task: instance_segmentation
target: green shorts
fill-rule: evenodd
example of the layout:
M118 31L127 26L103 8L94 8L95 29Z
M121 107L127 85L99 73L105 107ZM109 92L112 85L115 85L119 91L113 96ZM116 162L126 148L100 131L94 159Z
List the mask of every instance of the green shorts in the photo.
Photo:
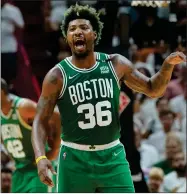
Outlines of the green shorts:
M57 177L58 176L54 175L52 177L53 184L54 182L54 187L50 188L49 188L48 192L56 193L57 192L56 189L56 183ZM55 162L52 162L53 167L55 171L56 173L57 171L57 166L56 162L58 161L53 161ZM50 190L52 191L49 191Z
M12 178L12 185L11 192L14 193L44 193L48 192L48 187L40 181L37 170L36 168L32 169L28 168L24 168L22 169L18 169L14 171Z
M135 192L130 170L129 165L126 159L126 156L124 148L122 144L119 144L111 148L99 151L84 151L75 149L62 145L60 151L58 168L57 173L57 192L62 193L86 193L102 192L107 193L133 193Z

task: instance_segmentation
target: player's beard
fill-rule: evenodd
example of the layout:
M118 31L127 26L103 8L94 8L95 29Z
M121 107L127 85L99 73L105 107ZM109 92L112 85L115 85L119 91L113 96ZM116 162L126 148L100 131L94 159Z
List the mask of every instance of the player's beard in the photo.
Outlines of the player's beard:
M89 54L89 51L88 50L84 51L86 52L80 53L75 52L73 53L77 59L82 59L86 58Z
M85 52L81 52L79 53L75 51L77 50L75 50L72 52L77 59L84 59L92 52L94 52L94 41L93 43L89 42L87 42L86 44L85 42L86 48Z

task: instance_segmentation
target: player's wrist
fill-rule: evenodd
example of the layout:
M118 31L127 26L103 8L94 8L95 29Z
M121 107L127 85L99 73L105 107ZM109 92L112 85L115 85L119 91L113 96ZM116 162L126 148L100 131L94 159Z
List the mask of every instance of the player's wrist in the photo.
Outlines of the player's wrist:
M48 158L44 155L40 156L35 159L35 161L37 165L39 161L43 159L47 159Z

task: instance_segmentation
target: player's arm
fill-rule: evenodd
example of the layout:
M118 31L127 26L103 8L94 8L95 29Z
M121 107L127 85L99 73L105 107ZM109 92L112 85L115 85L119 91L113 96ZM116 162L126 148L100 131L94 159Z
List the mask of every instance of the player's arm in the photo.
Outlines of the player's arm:
M118 76L118 78L122 81L124 81L127 86L137 92L139 92L144 94L152 98L156 98L161 97L164 93L169 82L171 78L172 72L174 68L175 65L186 61L186 57L183 53L179 52L175 52L175 53L170 54L165 60L159 72L158 72L150 78L144 75L134 68L132 63L126 58L123 56L118 54L114 54L110 56L111 59Z
M51 136L51 134L53 134L53 138L52 141L48 141L48 145L50 143L49 148L50 146L50 150L46 153L46 155L49 160L55 160L58 154L60 143L60 116L58 110L55 110L52 115L51 119L49 121L49 125L47 131L47 139L49 140ZM37 110L37 104L33 101L29 99L23 99L19 107L19 113L21 117L28 125L32 126Z
M35 154L36 159L40 157L40 156L44 156L46 155L45 150L45 146L47 138L47 130L49 127L49 121L52 115L63 84L62 78L62 74L58 68L53 68L53 69L49 71L49 72L44 79L43 85L42 88L42 92L37 105L37 110L35 118L33 123L32 136L32 143ZM51 179L48 174L48 169L50 169L52 173L55 173L49 160L44 158L37 163L39 177L42 182L50 186L54 186L54 185Z
M46 154L47 158L51 160L53 160L57 158L59 151L61 139L60 137L61 133L61 125L60 114L58 110L58 109L55 108L55 109L51 118L49 122L50 128L50 133L48 135L48 144L50 148L50 149Z

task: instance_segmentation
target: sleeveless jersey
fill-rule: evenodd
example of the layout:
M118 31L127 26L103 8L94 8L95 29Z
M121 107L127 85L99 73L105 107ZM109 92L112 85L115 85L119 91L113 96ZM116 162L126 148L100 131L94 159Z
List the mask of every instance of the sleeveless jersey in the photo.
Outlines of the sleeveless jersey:
M89 69L82 69L78 68L70 62L69 58L67 58L56 65L60 69L63 76L63 86L57 103L61 117L62 124L63 126L61 138L65 141L88 145L100 145L109 143L119 138L120 138L120 133L119 112L118 114L119 106L119 98L120 90L119 83L118 79L108 55L101 53L97 53L97 61L95 65Z
M16 96L13 100L12 106L10 111L8 115L4 115L1 110L1 137L2 139L6 149L13 159L14 159L15 163L17 169L25 167L29 165L29 169L33 165L35 160L34 153L31 143L31 131L32 127L27 124L21 117L18 111L18 105L22 99Z

